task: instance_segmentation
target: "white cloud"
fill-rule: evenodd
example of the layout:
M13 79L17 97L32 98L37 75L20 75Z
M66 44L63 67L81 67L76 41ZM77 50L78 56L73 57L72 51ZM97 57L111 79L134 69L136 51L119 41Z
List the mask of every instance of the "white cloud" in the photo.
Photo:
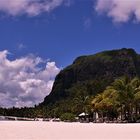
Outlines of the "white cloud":
M25 14L29 16L35 16L41 14L43 12L49 12L62 5L69 6L68 3L70 3L70 0L0 0L0 12L2 12L12 16L16 16Z
M18 107L27 106L32 106L39 103L43 101L44 97L48 95L50 92L52 88L55 76L59 73L60 69L56 66L55 62L46 62L46 67L42 68L40 65L44 64L44 62L40 57L36 57L32 55L24 57L14 60L10 60L7 58L8 52L7 50L0 52L0 102L0 106L5 107L10 107L14 106Z
M113 19L113 22L126 22L132 19L133 21L140 22L140 0L97 0L97 4L96 4L95 8L98 13L103 13L107 14L107 16Z

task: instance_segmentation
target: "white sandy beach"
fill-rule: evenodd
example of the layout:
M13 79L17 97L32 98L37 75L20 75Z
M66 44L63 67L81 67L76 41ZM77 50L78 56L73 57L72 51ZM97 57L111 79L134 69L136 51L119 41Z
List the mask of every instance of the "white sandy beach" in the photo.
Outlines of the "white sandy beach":
M0 121L0 140L139 140L140 138L140 134L139 132L140 128L140 124L104 124L106 123L101 124L87 123L88 124L80 123L73 123L53 122L41 122L15 121Z

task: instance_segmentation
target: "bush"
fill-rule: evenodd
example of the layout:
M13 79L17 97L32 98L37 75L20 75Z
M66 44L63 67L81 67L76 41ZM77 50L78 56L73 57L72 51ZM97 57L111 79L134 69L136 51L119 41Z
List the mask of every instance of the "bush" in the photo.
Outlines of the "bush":
M71 113L65 113L60 116L61 121L72 122L76 121L75 120L75 115Z

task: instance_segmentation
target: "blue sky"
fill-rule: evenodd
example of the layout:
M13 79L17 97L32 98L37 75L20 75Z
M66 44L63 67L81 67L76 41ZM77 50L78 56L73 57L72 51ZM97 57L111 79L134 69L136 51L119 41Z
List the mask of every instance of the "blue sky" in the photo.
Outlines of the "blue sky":
M72 3L68 6L60 5L62 6L57 7L49 13L43 12L36 16L29 17L25 15L9 16L4 15L4 18L1 14L0 25L0 50L6 49L13 53L14 57L18 57L26 55L32 53L40 56L46 59L50 59L56 62L59 67L64 67L70 64L77 56L82 55L93 54L100 51L108 49L115 49L125 47L130 47L135 49L139 52L140 43L139 39L140 33L140 23L133 23L131 20L127 22L123 23L113 23L112 20L104 15L100 15L94 10L95 2L92 0L77 0ZM20 46L24 46L19 49L17 48Z
M33 82L35 84L39 93L41 93L43 89L47 87L46 94L41 95L41 98L35 96L30 100L33 90L28 92L24 90L23 94L27 93L28 97L22 97L18 94L18 99L12 100L4 96L3 98L4 102L0 104L2 106L25 106L23 105L31 106L36 103L36 104L42 101L45 96L50 92L52 87L54 78L61 68L63 68L72 63L75 58L82 55L93 54L105 50L124 48L134 48L139 54L140 52L140 0L134 0L133 2L130 0L105 0L50 0L52 1L44 0L6 0L0 3L0 59L6 63L4 63L5 71L9 72L9 65L14 71L16 66L16 73L20 69L24 74L24 78L18 78L19 81L16 81L15 87L20 84L19 90L22 90L32 86ZM46 68L38 70L38 66L44 64L44 61L49 59L51 62L45 62ZM30 73L23 69L24 64L32 72ZM40 90L39 80L45 84ZM29 59L31 62L31 67L24 61ZM38 57L42 60L38 62L34 62L33 59L38 61ZM19 64L24 57L23 64L19 66ZM31 76L36 73L40 76L35 77ZM42 78L45 74L47 81ZM13 80L9 76L7 80ZM6 91L2 93L7 93L11 91ZM21 102L17 102L17 100L22 100ZM54 73L51 75L51 70ZM16 98L17 94L13 97ZM8 88L4 85L4 87Z

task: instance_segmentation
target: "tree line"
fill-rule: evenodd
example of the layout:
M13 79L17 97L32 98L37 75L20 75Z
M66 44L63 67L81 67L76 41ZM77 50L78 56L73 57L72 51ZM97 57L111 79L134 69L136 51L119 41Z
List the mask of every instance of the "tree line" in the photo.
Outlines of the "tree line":
M125 77L117 79L101 93L96 96L92 101L92 105L95 112L99 112L98 113L101 118L105 118L105 117L109 120L113 120L114 118L119 119L122 121L125 120L131 122L136 122L139 118L140 120L140 80L137 76L133 79L132 79L128 77Z
M15 107L7 109L5 108L0 108L0 115L8 116L27 117L34 118L38 117L47 118L65 118L68 116L69 119L72 116L79 116L77 115L83 112L89 114L89 117L93 118L93 113L97 113L99 118L103 121L109 121L118 120L122 121L135 122L140 119L140 78L136 77L132 79L128 77L122 77L117 79L109 86L102 92L97 94L96 96L93 96L92 93L90 95L88 92L90 88L78 85L67 91L68 95L70 91L71 92L71 96L70 97L49 106L40 106L40 105L30 108L25 107L23 108L15 108ZM65 105L64 102L68 102Z

